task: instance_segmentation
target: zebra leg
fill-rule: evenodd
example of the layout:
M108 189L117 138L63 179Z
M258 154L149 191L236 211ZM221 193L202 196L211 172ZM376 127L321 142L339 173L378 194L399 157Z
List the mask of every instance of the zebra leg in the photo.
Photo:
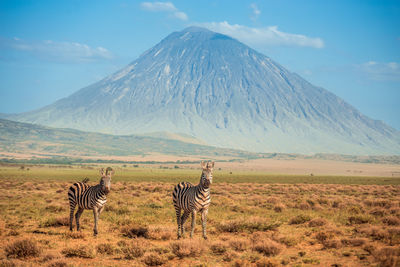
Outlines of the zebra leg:
M206 232L206 223L208 211L208 209L204 210L202 213L202 218L201 216L202 221L202 225L203 237L205 239L207 239Z
M180 208L175 206L177 221L178 226L177 237L179 240L181 237L181 230L180 232L181 226L181 210Z
M80 217L82 214L84 210L83 208L79 207L78 206L78 210L75 215L76 221L77 231L80 231L80 223L79 221Z
M181 218L181 228L182 236L183 236L185 231L184 224L190 215L190 212L186 211L185 210Z
M93 208L94 218L94 236L97 236L98 232L97 228L99 215L99 209L96 207Z
M195 225L196 215L197 212L194 210L192 212L192 216L191 231L190 235L191 239L193 237Z
M70 202L70 222L69 220L70 231L73 231L73 224L74 212L76 204L77 203Z

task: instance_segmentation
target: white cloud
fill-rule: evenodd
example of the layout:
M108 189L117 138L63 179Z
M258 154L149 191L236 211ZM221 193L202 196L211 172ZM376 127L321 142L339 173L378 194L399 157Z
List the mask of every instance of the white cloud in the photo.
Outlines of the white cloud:
M250 6L252 9L253 13L251 18L253 21L257 20L257 19L261 13L261 12L258 8L258 6L254 3L253 2Z
M87 45L75 42L58 42L50 40L40 41L27 41L16 38L10 39L0 38L0 48L9 49L26 52L45 60L61 62L79 62L103 60L108 60L114 58L111 52L101 46L94 48Z
M400 64L396 62L390 62L386 63L382 62L370 61L356 66L357 69L363 73L367 75L367 77L373 80L384 81L400 81Z
M297 46L319 48L324 48L324 41L320 38L316 38L308 37L304 35L298 34L287 33L279 31L277 26L271 26L263 28L254 28L241 25L237 24L232 25L225 21L223 22L218 22L202 23L198 25L208 28L213 31L228 35L237 39L247 44L257 46L271 46L276 45Z
M145 10L153 12L167 12L172 17L185 21L189 20L187 14L183 12L178 10L174 5L173 3L169 2L141 2L141 7Z

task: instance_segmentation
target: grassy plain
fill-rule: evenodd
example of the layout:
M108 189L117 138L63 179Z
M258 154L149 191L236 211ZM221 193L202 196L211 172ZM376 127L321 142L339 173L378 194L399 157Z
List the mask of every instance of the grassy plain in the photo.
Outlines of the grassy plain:
M277 175L256 170L219 169L217 164L211 189L212 199L208 219L208 240L202 240L200 221L198 217L194 239L190 239L187 234L183 240L176 240L176 221L171 196L173 186L180 181L198 182L201 170L195 165L180 166L168 165L134 166L113 165L116 172L106 208L100 217L99 236L93 237L93 214L89 211L84 212L81 219L82 231L71 233L67 227L69 210L67 195L68 186L87 177L93 186L99 179L97 165L69 166L0 166L0 235L2 242L0 246L0 266L143 266L147 265L182 266L386 266L400 266L400 178L368 176Z

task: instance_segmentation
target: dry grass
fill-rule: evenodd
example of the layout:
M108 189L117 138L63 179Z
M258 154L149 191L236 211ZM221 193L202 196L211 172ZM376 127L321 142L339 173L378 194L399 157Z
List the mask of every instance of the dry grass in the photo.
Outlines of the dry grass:
M171 193L177 179L196 183L200 175L197 171L173 170L172 174L167 170L134 168L139 174L115 166L121 177L115 176L105 211L101 214L98 228L100 233L97 237L93 237L93 213L89 211L84 212L81 219L82 230L70 232L68 225L69 210L66 190L71 183L89 176L93 182L99 178L90 174L94 170L75 167L57 170L53 168L30 166L30 173L18 171L16 176L4 176L10 172L2 170L0 165L0 214L0 237L4 242L4 246L0 251L0 266L158 266L317 266L396 266L399 257L397 249L400 245L400 185L297 184L230 183L242 177L233 174L224 178L224 182L220 182L220 174L216 173L211 190L212 198L207 225L208 241L201 238L201 216L197 216L196 227L193 240L189 238L190 218L186 224L186 236L181 240L175 240L177 231L175 213L171 201ZM23 248L20 252L7 253L17 250L16 241L31 240L35 245L40 254L30 254ZM50 171L55 173L57 178L51 182L38 179L41 173L48 175ZM279 181L298 181L296 177L271 177ZM151 171L156 172L157 176L151 176Z
M6 246L5 249L6 256L10 258L20 258L18 259L24 258L37 257L40 255L41 251L36 242L32 240L28 239L21 239L23 240L18 240Z

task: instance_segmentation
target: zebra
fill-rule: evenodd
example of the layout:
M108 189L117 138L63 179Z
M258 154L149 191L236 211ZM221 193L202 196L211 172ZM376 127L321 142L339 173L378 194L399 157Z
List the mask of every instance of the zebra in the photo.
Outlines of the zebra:
M97 228L98 220L99 216L103 210L107 200L106 198L108 193L110 192L111 182L111 178L115 171L109 166L104 173L103 167L100 171L101 178L100 183L94 186L87 185L88 178L85 178L84 181L75 183L70 187L68 191L68 195L70 206L70 231L73 231L73 222L74 212L76 205L78 205L78 209L75 215L77 231L81 230L80 229L79 219L85 209L92 209L94 214L94 237L98 234Z
M214 162L206 162L201 161L202 173L199 184L195 186L187 182L182 182L175 186L173 193L173 202L176 213L178 228L177 236L179 240L184 234L184 224L188 217L192 214L192 220L190 237L193 237L196 216L197 212L201 212L202 228L203 238L207 240L206 231L206 219L208 212L208 208L211 202L210 191L210 185L212 182L212 174L214 166ZM181 210L183 210L183 214L181 218Z

